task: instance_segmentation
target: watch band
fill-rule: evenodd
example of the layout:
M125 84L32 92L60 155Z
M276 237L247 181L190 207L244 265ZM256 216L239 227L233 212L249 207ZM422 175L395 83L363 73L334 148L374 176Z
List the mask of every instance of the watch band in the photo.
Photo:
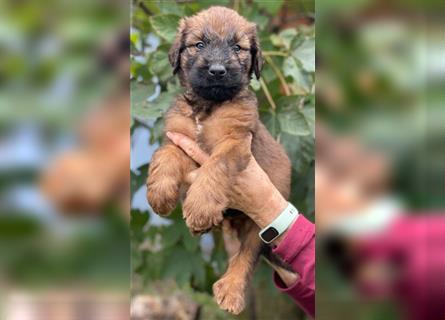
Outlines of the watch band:
M259 236L264 243L268 244L272 242L287 230L291 224L295 221L299 214L298 210L289 202L288 205L277 218L259 232Z

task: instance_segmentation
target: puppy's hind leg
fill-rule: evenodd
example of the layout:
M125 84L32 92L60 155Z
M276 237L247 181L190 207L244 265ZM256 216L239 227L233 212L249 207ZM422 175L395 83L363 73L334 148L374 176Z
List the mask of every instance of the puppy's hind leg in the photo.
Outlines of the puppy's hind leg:
M241 245L239 252L230 259L228 268L225 274L213 286L213 291L215 299L221 309L225 310L234 314L238 314L244 310L246 302L246 290L253 273L258 258L262 243L258 236L259 229L252 220L246 219L241 227L237 229Z

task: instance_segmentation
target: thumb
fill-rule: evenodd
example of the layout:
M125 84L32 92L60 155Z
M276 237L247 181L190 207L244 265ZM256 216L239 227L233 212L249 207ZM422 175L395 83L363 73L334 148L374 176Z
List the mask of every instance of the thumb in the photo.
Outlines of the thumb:
M209 155L204 152L195 141L184 135L180 133L174 132L167 132L166 134L169 139L176 145L180 148L191 158L196 162L201 165L209 159Z

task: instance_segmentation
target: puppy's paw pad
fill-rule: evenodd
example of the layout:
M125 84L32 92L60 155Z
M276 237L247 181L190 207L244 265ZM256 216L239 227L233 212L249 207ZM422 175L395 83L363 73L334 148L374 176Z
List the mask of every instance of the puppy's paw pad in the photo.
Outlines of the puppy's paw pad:
M216 282L213 286L213 291L215 299L220 308L229 312L236 315L240 313L244 310L245 306L245 292L244 287L239 281L234 281L229 278L222 278Z

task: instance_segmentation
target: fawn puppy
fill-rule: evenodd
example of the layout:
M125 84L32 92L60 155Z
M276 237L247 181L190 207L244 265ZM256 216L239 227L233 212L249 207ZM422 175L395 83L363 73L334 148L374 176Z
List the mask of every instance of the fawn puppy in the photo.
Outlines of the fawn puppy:
M223 213L229 206L229 193L233 180L248 164L251 153L286 200L290 191L291 164L283 148L273 138L259 119L256 96L247 88L253 73L259 78L263 62L255 24L249 22L233 10L221 7L212 7L193 16L185 18L180 21L176 38L169 52L169 60L185 91L175 99L165 116L165 131L179 132L197 141L202 149L210 154L209 160L200 167L198 175L190 186L186 181L187 174L198 168L197 164L180 149L165 137L165 144L154 153L149 169L147 197L153 210L160 215L167 215L174 209L180 196L185 194L183 205L183 215L188 228L195 234L203 233L220 224L225 217ZM258 236L259 228L246 215L241 214L232 225L236 229L242 244L238 253L230 259L228 270L213 287L215 298L221 308L235 314L241 313L245 306L245 291L263 244ZM248 138L252 134L251 146Z

